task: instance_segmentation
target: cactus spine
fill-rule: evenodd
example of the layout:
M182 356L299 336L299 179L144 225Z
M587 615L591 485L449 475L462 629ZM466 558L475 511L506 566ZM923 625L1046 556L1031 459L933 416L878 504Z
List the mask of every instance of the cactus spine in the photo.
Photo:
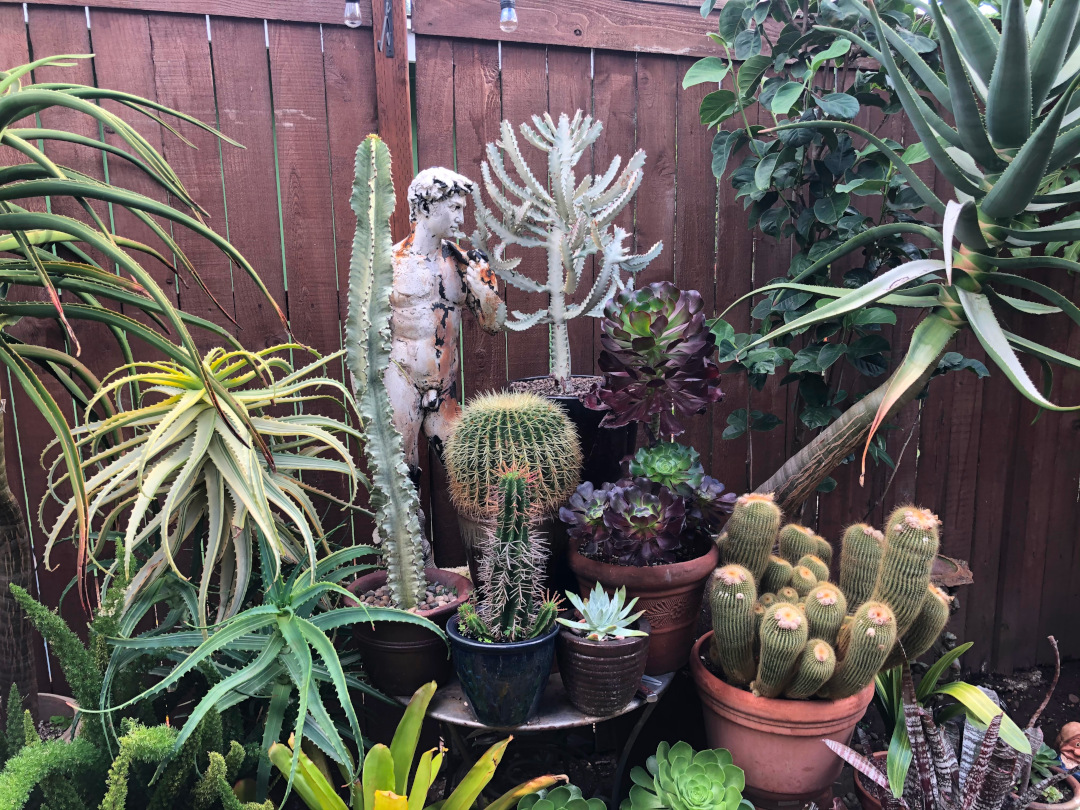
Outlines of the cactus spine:
M799 655L806 644L808 632L806 618L796 606L789 604L777 604L767 610L762 619L760 631L760 659L757 671L757 676L750 687L756 696L769 698L779 696L789 680Z
M763 591L774 593L789 583L793 569L792 565L782 558L775 555L770 555L769 561L761 578L760 586Z
M914 661L923 654L932 646L943 630L949 619L951 597L934 585L930 585L919 613L908 631L896 645L882 669L889 669L900 664L903 660Z
M347 360L358 405L365 429L364 449L371 477L371 499L378 535L386 551L388 584L394 605L405 610L415 608L426 587L423 556L423 536L418 517L419 500L406 463L402 436L393 424L393 410L383 377L391 359L390 294L393 281L392 244L389 220L395 204L389 148L376 135L370 135L358 146L351 203L357 219L349 276L349 306L346 323Z
M771 494L750 493L742 496L737 500L732 514L725 527L726 538L721 549L726 564L738 564L748 569L756 581L760 579L768 566L772 549L781 520L781 513Z
M790 585L782 588L776 593L776 601L785 603L794 604L799 602L801 597L796 589Z
M940 524L936 515L924 509L902 507L896 512L903 512L898 518L895 512L889 521L889 529L875 587L871 600L888 604L895 615L898 635L902 638L914 622L922 607L929 584L931 568L939 546L938 528Z
M858 523L847 528L842 537L839 586L848 601L848 609L853 611L870 598L875 586L883 552L884 542L883 534L867 524Z
M780 556L789 561L793 566L798 564L799 559L807 555L814 555L818 549L814 534L807 528L798 524L788 524L780 530L778 539Z
M798 566L807 567L813 574L818 582L827 582L829 577L829 569L823 560L819 557L815 555L806 555L798 561Z
M805 611L809 624L809 632L812 637L826 641L830 644L835 644L847 610L846 598L841 590L830 583L825 582L813 587L804 601Z
M740 685L749 683L754 677L756 670L754 643L756 592L753 578L745 567L735 565L727 565L716 571L711 600L715 663L721 667L730 684Z
M871 683L889 655L896 640L896 621L892 610L884 603L871 601L865 603L859 608L847 629L841 632L840 649L841 658L832 677L823 689L823 696L833 699L841 699L856 694Z
M797 662L793 679L784 692L785 697L796 699L808 698L816 694L833 675L836 664L836 655L831 645L824 640L812 637L806 644Z
M535 478L532 490L532 504L538 518L546 517L568 498L578 484L582 457L579 440L573 424L559 406L542 397L527 393L492 393L477 396L464 408L445 447L444 454L453 502L460 513L474 520L483 520L491 516L498 474L503 468L518 466L529 469Z

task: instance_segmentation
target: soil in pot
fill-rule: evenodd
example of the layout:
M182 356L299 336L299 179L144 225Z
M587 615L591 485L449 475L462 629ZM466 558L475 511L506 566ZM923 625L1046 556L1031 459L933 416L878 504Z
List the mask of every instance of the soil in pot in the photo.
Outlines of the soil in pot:
M748 691L729 685L708 669L703 658L712 636L710 631L695 642L690 658L690 669L702 702L708 747L723 747L735 753L735 763L745 771L746 794L759 810L775 810L800 807L811 800L822 806L831 806L831 786L841 772L844 762L821 741L828 739L849 743L856 724L862 717L875 692L873 683L854 696L836 701L771 699L756 697Z
M570 566L576 577L580 593L587 594L598 580L608 593L625 586L627 599L638 598L636 609L643 610L652 628L645 673L651 675L663 674L680 668L686 664L693 644L705 581L717 565L719 557L716 546L710 543L704 554L687 561L664 565L639 567L614 565L593 560L582 555L572 546L569 552Z
M555 641L560 626L556 625L541 637L521 642L499 643L480 642L463 636L457 629L458 618L454 615L446 625L453 653L453 665L470 708L479 722L494 728L512 728L525 723L537 710L551 669L555 651Z
M71 697L50 693L38 693L37 697L40 717L37 725L37 729L43 741L59 739L70 742L78 731L74 724L74 720L80 705Z
M376 687L391 695L411 695L420 686L432 680L441 684L450 678L452 670L447 643L430 631L421 627L394 622L376 622L353 625L353 638L363 657L364 670ZM448 620L471 594L472 586L467 578L443 569L426 569L425 574L429 584L429 604L434 603L436 607L416 612L444 629ZM369 593L377 594L386 585L386 571L376 571L361 577L348 586L348 590L359 597Z
M649 636L591 641L562 626L555 646L559 672L570 702L582 713L596 717L604 717L618 712L633 699L645 669L650 640ZM643 616L632 628L648 633L651 629L648 620Z
M1077 810L1080 806L1080 782L1075 776L1071 776L1056 784L1057 789L1064 795L1060 802L1051 803L1043 801L1034 801L1027 805L1027 810ZM1052 767L1051 770L1055 773L1062 773L1062 768Z

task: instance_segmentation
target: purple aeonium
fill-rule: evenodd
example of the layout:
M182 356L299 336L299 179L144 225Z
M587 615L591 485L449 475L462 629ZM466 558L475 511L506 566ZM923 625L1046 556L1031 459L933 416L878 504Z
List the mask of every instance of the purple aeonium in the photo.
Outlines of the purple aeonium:
M685 516L685 505L682 498L666 487L654 484L643 478L621 480L613 489L604 519L609 531L611 561L621 564L637 566L676 562L675 553L681 548Z

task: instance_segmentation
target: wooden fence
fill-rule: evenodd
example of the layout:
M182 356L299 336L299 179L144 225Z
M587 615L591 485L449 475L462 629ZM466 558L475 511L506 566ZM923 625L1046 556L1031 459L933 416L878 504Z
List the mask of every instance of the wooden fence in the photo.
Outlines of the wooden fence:
M583 169L602 170L616 154L647 151L646 178L634 204L621 217L640 250L662 239L664 250L640 281L667 279L701 292L710 311L720 311L739 295L786 271L791 246L750 232L741 201L711 174L710 136L698 122L697 106L707 88L681 89L681 78L698 56L712 52L694 1L517 0L521 24L514 36L498 32L496 0L415 0L416 72L410 86L400 18L397 57L387 60L373 45L381 26L345 29L338 2L271 0L97 0L78 6L47 0L25 6L0 0L0 66L55 53L96 53L95 59L63 72L70 79L139 93L207 120L248 148L238 150L182 125L198 152L157 129L153 138L221 230L247 255L287 311L296 337L323 352L339 349L353 217L348 204L354 148L367 131L380 131L393 147L399 199L411 174L410 104L415 101L415 152L419 166L446 165L479 179L484 144L495 139L502 118L517 123L538 112L589 112L606 125ZM892 504L914 500L939 512L945 524L944 552L971 562L976 584L963 590L950 630L976 645L967 662L1006 670L1047 660L1046 633L1056 633L1067 656L1080 656L1080 634L1069 604L1079 579L1077 418L1047 413L1033 426L1034 411L998 373L981 382L965 372L934 381L928 398L901 413L887 443L899 470L873 469L860 489L855 463L837 471L838 488L808 506L809 519L833 539L849 521L880 521ZM805 439L797 429L793 390L772 378L763 392L748 391L744 376L725 376L726 398L706 416L695 419L685 439L700 451L707 468L731 489L744 490L763 482ZM466 323L462 351L466 395L548 370L545 332L488 336ZM243 329L239 336L248 347L270 346L286 337L249 282L233 275L227 261L197 247L192 252L208 284ZM8 402L8 463L25 481L24 505L32 516L44 488L36 460L49 435L17 389ZM777 412L785 422L779 429L722 440L729 412L741 407ZM594 320L571 326L574 372L593 373L599 345ZM54 600L72 574L70 557L55 571L38 570L42 594ZM190 311L226 323L198 291L180 288L176 299ZM1080 329L1037 335L1050 346L1077 352ZM58 329L37 323L28 338L62 346ZM508 307L529 311L534 297L509 289ZM894 345L904 345L913 323L903 319L891 331ZM749 302L729 315L738 330L750 326ZM1059 400L1080 401L1080 382L1070 379ZM117 360L104 351L91 357L103 371ZM887 134L903 143L913 139L897 123ZM543 260L528 256L524 269L541 273ZM980 357L970 336L956 350ZM57 69L38 71L37 80L55 80ZM79 160L58 147L53 158ZM110 178L123 183L119 168L110 166ZM399 201L398 237L406 225ZM40 552L41 532L31 526Z

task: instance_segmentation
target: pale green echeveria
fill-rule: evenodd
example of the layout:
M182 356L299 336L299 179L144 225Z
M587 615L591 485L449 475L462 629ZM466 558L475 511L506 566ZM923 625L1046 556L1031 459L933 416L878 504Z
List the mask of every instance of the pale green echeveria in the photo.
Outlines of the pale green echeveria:
M645 768L635 767L631 774L633 784L629 798L622 802L619 810L753 810L753 805L742 797L745 781L743 770L734 764L730 752L725 749L714 749L697 752L688 744L680 741L673 746L661 742L655 756L649 757Z
M577 785L569 784L546 790L542 790L524 797L517 803L518 810L606 810L606 805L603 800L596 798L585 799Z
M571 591L565 594L581 615L581 622L558 617L557 621L568 628L580 631L588 640L603 641L610 638L621 639L633 636L644 636L648 633L630 628L645 612L630 613L637 601L636 597L627 602L625 588L618 588L611 597L606 593L598 581L585 601Z

